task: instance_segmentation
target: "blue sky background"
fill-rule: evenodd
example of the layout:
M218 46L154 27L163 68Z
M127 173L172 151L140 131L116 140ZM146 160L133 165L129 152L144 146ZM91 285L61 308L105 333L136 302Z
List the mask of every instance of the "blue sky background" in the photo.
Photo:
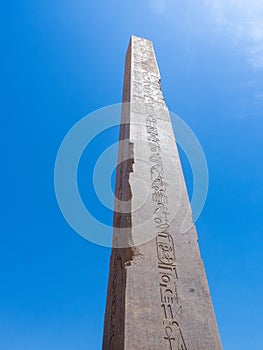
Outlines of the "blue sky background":
M263 291L262 275L263 173L262 153L263 143L263 23L263 2L255 0L161 0L143 1L139 0L111 1L56 0L34 1L1 2L1 76L2 124L0 141L2 153L1 186L0 289L0 348L6 350L96 350L101 348L110 249L95 245L83 239L68 226L57 205L53 183L54 164L59 146L67 131L85 115L99 108L121 101L125 54L131 33L153 40L162 78L162 87L169 108L187 122L199 139L207 158L210 178L208 198L203 212L197 223L201 253L204 260L224 350L263 349L262 333ZM95 142L84 155L80 168L80 186L84 199L89 203L91 159L96 156L97 147ZM119 132L115 129L99 141L97 145L116 140ZM191 192L191 174L186 160L182 155L188 185ZM111 215L108 211L103 219L111 223ZM94 206L97 214L101 213L100 206Z

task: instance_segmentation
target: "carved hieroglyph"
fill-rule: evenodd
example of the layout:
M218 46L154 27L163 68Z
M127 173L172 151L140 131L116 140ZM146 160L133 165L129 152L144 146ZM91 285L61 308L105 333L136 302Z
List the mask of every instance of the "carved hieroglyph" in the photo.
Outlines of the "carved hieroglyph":
M115 205L113 245L111 259L104 329L103 350L217 350L222 349L206 277L197 241L196 231L192 221L191 210L168 110L163 97L160 85L160 76L151 41L132 36L127 53L123 94L123 106L115 193L116 197Z

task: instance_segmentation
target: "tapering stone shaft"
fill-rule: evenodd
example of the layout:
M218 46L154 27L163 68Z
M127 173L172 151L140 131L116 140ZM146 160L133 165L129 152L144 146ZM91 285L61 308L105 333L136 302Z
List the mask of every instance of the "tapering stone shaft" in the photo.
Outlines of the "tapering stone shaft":
M123 106L115 194L114 231L104 329L103 350L218 350L222 349L203 263L200 256L195 227L193 223L190 205L169 114L160 87L160 76L151 41L132 36L127 53L123 97Z

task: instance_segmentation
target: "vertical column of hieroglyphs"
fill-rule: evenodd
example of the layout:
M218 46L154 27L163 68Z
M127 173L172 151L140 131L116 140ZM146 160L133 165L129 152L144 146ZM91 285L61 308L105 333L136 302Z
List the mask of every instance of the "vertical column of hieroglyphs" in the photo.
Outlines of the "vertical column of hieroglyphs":
M151 191L150 196L153 203L152 219L155 232L154 231L156 249L151 252L156 255L156 268L158 269L159 283L159 309L161 315L159 327L162 328L162 339L159 340L159 344L150 344L155 349L161 348L166 349L187 350L180 324L182 315L180 302L178 298L177 287L177 274L175 260L175 252L173 238L169 231L170 223L169 196L168 188L169 186L165 176L162 157L162 147L158 127L158 120L162 119L167 120L167 110L160 87L160 76L151 42L140 38L133 37L132 44L132 74L132 96L133 112L143 113L145 119L144 124L147 142L148 152L149 176L151 180Z
M147 202L147 208L152 208L151 218L152 222L151 232L147 229L142 231L145 238L154 237L152 241L147 243L141 249L144 255L144 268L147 273L147 260L151 262L154 254L156 258L155 265L151 267L157 271L156 275L148 273L149 279L158 276L158 284L145 282L148 289L158 288L159 295L152 291L151 296L159 300L157 310L152 310L152 318L157 322L155 316L159 314L159 323L152 325L158 338L151 335L150 345L154 349L187 350L220 350L221 346L207 281L197 242L197 237L191 214L190 206L179 157L173 134L169 113L161 91L160 82L160 75L152 44L150 41L132 36L131 89L131 125L130 139L135 142L134 153L135 172L138 158L147 157L148 171L142 166L145 178L149 180L148 188L150 192L151 203ZM136 127L132 126L138 119L143 126L145 132L140 134L145 141L145 149L137 149L133 134L137 134ZM182 228L184 221L189 224L189 232L183 232ZM139 216L145 214L139 212ZM137 214L133 214L134 220ZM146 318L150 316L145 314Z

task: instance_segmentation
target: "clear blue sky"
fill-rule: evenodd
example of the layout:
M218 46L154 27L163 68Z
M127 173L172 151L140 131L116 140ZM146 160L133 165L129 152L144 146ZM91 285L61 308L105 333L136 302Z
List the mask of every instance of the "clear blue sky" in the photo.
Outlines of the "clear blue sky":
M205 264L224 349L229 350L262 349L263 284L262 280L263 216L263 164L262 159L263 135L263 2L255 0L164 0L86 1L82 0L46 1L21 0L1 3L1 95L2 103L1 152L1 200L0 283L0 350L97 350L101 348L110 249L95 245L83 239L70 228L61 214L55 198L53 182L54 164L58 148L67 131L85 115L99 108L121 101L125 53L131 33L153 40L162 78L162 87L169 108L185 120L198 137L207 158L210 178L208 198L203 212L197 223L200 247ZM83 194L88 196L90 183L83 180L91 171L86 160L80 168ZM184 161L189 189L191 188L191 175L186 161ZM106 140L117 138L117 130L113 131ZM105 221L111 222L111 213L105 211ZM101 216L99 206L93 209ZM96 154L90 148L90 156Z

